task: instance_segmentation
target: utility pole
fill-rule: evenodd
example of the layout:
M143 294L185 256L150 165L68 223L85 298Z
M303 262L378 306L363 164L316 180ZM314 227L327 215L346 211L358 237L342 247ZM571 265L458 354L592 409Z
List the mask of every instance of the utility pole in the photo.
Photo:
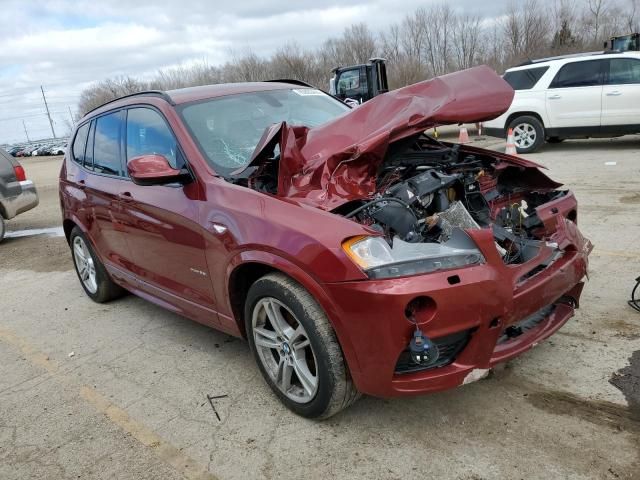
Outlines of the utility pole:
M27 139L27 141L30 143L31 142L29 138L28 132L24 120L22 120L23 125L24 129Z
M41 90L47 114L51 128L52 133L54 139L57 138L54 130L53 123L48 106L46 99L46 97L42 86L41 85Z
M75 121L72 113L70 107L68 107L68 109L70 116L73 128L74 126L75 128Z

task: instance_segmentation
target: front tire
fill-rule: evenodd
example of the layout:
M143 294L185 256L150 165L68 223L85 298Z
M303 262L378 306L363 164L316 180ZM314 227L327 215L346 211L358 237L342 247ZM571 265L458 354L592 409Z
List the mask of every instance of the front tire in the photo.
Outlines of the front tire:
M513 129L516 151L519 153L534 153L544 142L545 135L543 126L539 119L532 116L524 115L515 118L510 123L508 128Z
M261 278L253 284L249 290L245 307L245 326L251 349L265 380L279 399L293 412L307 418L324 419L336 414L356 401L359 395L351 379L339 344L332 327L323 311L313 297L299 284L283 274L273 273Z
M109 276L105 268L93 250L90 243L84 234L78 227L74 227L70 235L70 246L76 272L83 288L88 296L94 301L98 303L104 303L122 296L127 292L113 281Z

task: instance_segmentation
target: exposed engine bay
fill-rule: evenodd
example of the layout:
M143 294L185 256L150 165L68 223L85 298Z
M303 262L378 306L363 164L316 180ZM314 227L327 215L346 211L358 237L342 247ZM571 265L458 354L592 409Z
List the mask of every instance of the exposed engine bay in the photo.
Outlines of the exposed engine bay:
M540 245L548 241L541 221L536 214L536 207L564 196L567 191L557 190L558 184L550 180L536 168L524 167L507 163L485 150L469 149L457 144L447 144L423 134L390 145L384 159L379 165L375 183L375 193L367 198L346 202L331 211L380 232L391 247L400 249L399 255L420 253L415 251L419 244L438 244L455 249L464 249L469 245L465 236L455 232L460 230L492 227L497 248L506 264L525 263L538 253ZM249 169L232 181L260 191L277 194L279 149L276 144L271 155L257 167Z
M448 242L456 228L471 229L492 227L499 252L507 264L525 262L537 254L539 243L546 241L544 229L535 209L539 206L564 196L567 192L546 187L536 192L535 185L528 185L524 176L518 174L518 167L495 168L500 161L487 154L465 153L459 145L450 146L423 135L414 144L394 146L381 166L377 181L378 192L373 199L362 202L352 202L339 208L339 213L381 232L390 243L396 237L406 243Z
M387 244L371 241L351 246L372 259L366 266L368 275L378 274L376 263L394 265L424 262L414 273L481 263L483 257L463 230L491 228L498 252L506 264L523 264L537 256L544 244L559 253L553 239L552 213L545 209L543 222L536 209L568 194L558 189L561 185L548 178L541 170L541 166L522 158L482 149L441 142L423 133L436 125L476 122L495 117L507 110L513 97L512 88L487 67L475 67L396 90L377 97L327 123L312 128L287 125L285 121L267 127L247 164L227 177L228 181L340 215L379 233ZM413 273L406 270L381 273L386 276ZM575 222L575 212L563 211L562 215Z

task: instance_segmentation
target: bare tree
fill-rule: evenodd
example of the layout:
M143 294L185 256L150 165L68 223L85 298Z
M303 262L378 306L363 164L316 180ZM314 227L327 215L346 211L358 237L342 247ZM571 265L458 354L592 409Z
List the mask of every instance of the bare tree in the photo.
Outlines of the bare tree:
M628 0L628 9L627 20L626 24L627 32L636 32L640 31L640 20L638 17L638 0Z
M456 69L466 69L477 64L481 49L481 43L482 29L481 24L482 18L476 15L469 15L465 14L457 17L453 25L453 50L455 57L455 65Z
M538 56L545 52L549 44L550 30L550 22L545 10L541 6L537 0L526 0L523 4L510 3L507 9L506 15L502 25L504 38L510 61L514 62Z
M148 88L146 83L135 79L131 77L128 76L124 77L118 77L104 80L89 87L82 92L78 104L78 110L82 116L87 112L107 102L122 96L138 92Z
M249 50L230 53L230 61L220 66L212 66L202 61L161 70L149 81L142 81L128 76L106 79L93 84L82 92L78 107L81 114L119 96L150 88L165 89L225 82L256 81L272 78L296 78L326 89L331 70L336 67L365 62L377 54L387 59L390 88L396 88L455 70L485 63L500 72L516 63L526 59L597 48L610 36L639 30L639 0L546 0L523 0L520 4L512 0L503 14L491 19L463 13L444 3L420 8L376 35L362 22L345 29L341 36L329 38L317 50L307 50L292 42L282 45L269 57L262 57Z
M603 18L607 11L608 7L607 0L587 0L588 4L588 13L590 13L589 19L592 27L591 29L592 33L591 39L592 43L597 43L600 39L600 31Z

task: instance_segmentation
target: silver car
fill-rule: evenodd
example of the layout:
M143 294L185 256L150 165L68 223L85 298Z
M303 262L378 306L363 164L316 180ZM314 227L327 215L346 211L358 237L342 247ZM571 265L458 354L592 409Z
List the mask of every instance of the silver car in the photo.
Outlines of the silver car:
M21 164L4 150L0 148L0 243L3 239L6 231L6 221L37 206L39 201L36 189L34 183L26 178L26 174Z

